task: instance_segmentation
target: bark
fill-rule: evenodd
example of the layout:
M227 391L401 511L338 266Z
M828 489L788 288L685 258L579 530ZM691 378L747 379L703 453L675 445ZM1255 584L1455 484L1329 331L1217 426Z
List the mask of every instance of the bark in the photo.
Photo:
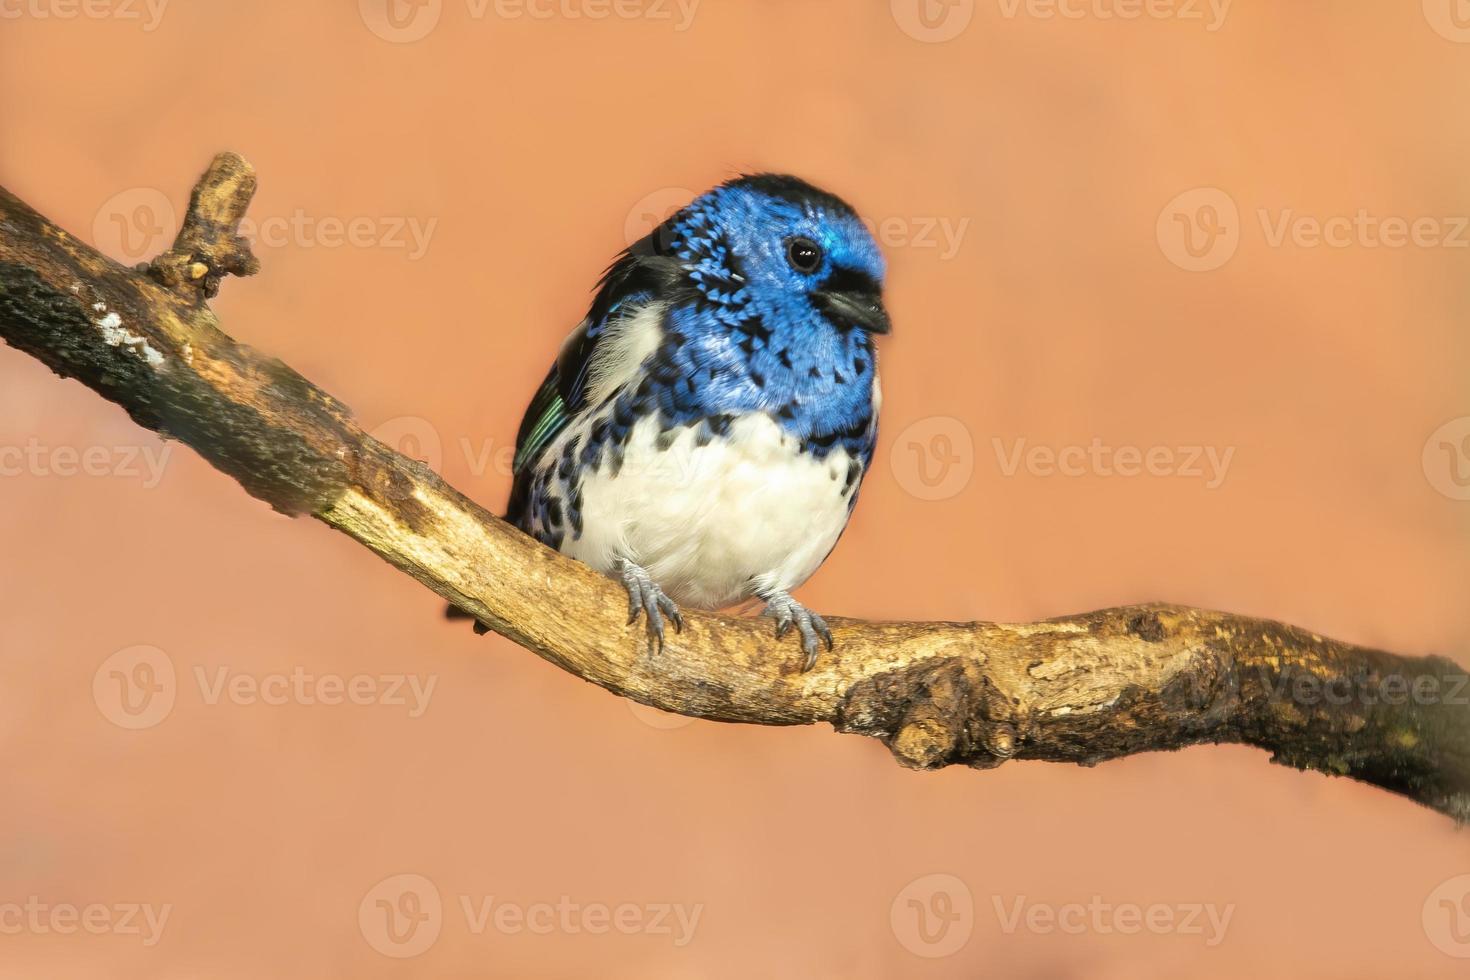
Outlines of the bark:
M495 631L568 671L618 694L672 712L718 720L776 725L828 722L840 731L880 738L905 767L930 769L958 763L985 769L1015 758L1090 764L1138 752L1231 741L1267 749L1277 762L1366 781L1462 820L1470 819L1470 692L1464 669L1443 658L1411 658L1334 641L1290 625L1166 604L1117 608L1035 623L879 623L830 619L837 647L804 674L797 643L775 638L770 622L692 613L659 655L650 652L642 631L628 625L621 587L524 536L455 490L432 471L366 435L346 407L282 363L229 338L206 303L225 275L249 275L258 267L237 230L254 189L254 172L238 155L220 154L199 182L175 246L148 265L128 270L97 253L0 188L0 337L123 407L137 423L187 444L283 515L310 515L350 536Z

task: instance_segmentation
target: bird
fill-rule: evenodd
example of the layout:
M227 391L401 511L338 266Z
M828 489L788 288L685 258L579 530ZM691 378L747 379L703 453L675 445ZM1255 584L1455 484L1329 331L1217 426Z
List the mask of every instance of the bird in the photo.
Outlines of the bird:
M795 629L807 672L834 643L829 625L790 594L825 562L847 525L875 450L882 397L874 338L892 330L882 296L886 259L865 222L846 201L793 175L758 173L735 177L692 200L615 258L599 282L588 313L567 338L519 425L506 520L535 539L619 581L628 593L628 625L644 617L650 652L663 650L667 623L682 631L681 608L720 609L760 600L780 639Z

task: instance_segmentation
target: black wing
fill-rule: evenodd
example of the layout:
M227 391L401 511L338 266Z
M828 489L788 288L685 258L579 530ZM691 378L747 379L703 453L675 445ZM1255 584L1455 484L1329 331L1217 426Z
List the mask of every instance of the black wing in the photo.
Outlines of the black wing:
M683 275L682 267L674 260L659 254L658 243L664 233L662 227L628 249L606 270L588 315L564 342L557 359L529 405L518 432L513 467L515 479L506 518L524 529L531 471L538 457L586 407L586 387L589 366L600 341L607 336L610 322L634 308L657 298L669 296Z

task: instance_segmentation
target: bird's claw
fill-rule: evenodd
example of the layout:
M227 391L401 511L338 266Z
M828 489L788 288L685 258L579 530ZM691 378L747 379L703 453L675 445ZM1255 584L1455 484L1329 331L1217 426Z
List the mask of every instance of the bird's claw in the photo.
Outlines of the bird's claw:
M676 604L668 598L643 568L627 560L623 560L617 572L629 596L629 612L628 625L632 625L642 613L646 616L650 653L661 653L664 647L665 635L665 620L673 624L676 632L681 632L685 623Z
M814 666L819 652L819 640L824 643L829 653L833 648L833 637L830 629L821 616L806 609L785 592L778 592L763 597L766 601L766 607L762 615L774 619L776 623L776 635L778 639L783 638L794 626L798 631L804 656L802 672L810 671Z

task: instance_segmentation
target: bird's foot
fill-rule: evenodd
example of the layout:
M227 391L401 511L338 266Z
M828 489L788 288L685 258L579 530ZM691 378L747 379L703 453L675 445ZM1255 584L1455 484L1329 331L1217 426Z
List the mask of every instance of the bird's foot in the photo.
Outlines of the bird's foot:
M625 559L620 559L615 572L629 594L629 625L635 623L641 613L646 615L650 652L662 653L665 633L665 619L673 625L676 631L683 631L683 620L677 605L667 597L645 569Z
M767 604L762 616L774 618L776 622L776 636L781 639L794 625L799 635L804 656L803 672L810 671L815 664L819 649L819 637L830 652L833 647L832 633L822 617L808 610L796 601L784 590L761 595Z

